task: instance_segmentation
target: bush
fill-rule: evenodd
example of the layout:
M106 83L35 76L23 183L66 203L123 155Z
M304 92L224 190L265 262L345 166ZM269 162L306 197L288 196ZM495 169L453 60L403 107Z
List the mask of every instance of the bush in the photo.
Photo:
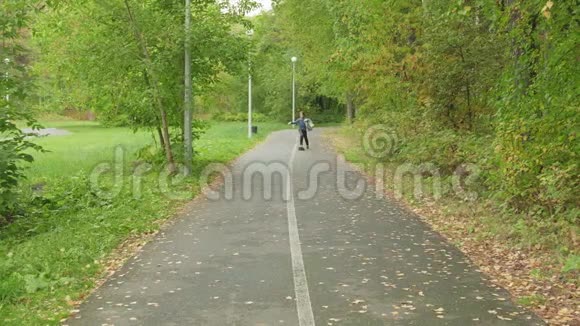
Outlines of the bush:
M315 112L317 113L306 113L307 117L311 119L315 124L332 123L340 123L344 122L346 116L342 115L329 113L321 113Z
M245 113L218 112L220 113L215 113L212 117L213 120L227 122L244 122L248 121L248 115L249 114ZM265 114L259 113L257 112L252 114L252 122L266 122L270 120Z
M22 48L10 40L10 35L19 35L19 26L25 23L26 11L25 4L8 5L8 12L2 12L3 16L0 22L0 29L8 42L4 42L8 48L4 48L3 55L10 55L6 62L2 62L2 68L6 67L6 74L2 73L0 80L0 90L4 91L0 97L0 225L7 223L12 219L17 209L17 186L24 177L23 171L25 164L34 161L30 150L41 150L41 148L33 143L29 139L32 135L24 134L13 121L25 121L28 126L34 129L40 127L31 116L25 101L32 87L30 79L24 66L17 61L18 55L24 55ZM5 5L0 9L5 10Z

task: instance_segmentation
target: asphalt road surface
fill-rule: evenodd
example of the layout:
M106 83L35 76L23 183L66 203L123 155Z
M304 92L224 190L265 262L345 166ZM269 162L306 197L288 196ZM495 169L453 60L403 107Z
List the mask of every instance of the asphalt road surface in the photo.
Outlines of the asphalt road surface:
M50 128L40 129L36 130L28 128L24 128L26 129L22 129L22 132L29 134L34 134L38 136L66 136L71 134L69 131L61 129L54 128Z
M462 253L423 223L418 217L387 199L381 199L371 186L360 188L362 177L337 160L336 152L324 144L318 130L313 133L311 151L296 151L296 130L273 133L267 141L238 160L220 191L196 200L188 211L162 232L91 296L65 324L78 325L402 325L543 325L537 317L512 302L507 292L492 285L469 262Z

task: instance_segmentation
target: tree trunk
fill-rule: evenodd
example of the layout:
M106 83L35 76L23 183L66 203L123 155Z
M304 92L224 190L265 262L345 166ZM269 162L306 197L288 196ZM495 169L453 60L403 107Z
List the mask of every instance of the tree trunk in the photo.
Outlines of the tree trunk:
M518 40L514 38L512 41L512 55L514 59L514 85L515 89L514 96L519 97L525 94L525 90L527 82L526 79L526 66L522 59L525 51L519 43L518 45ZM506 11L509 16L509 29L510 31L516 28L522 18L521 9L514 5L515 0L503 0L501 3L501 8Z
M128 0L124 0L124 1L131 25L132 25L135 37L141 49L141 54L143 58L147 72L152 81L152 88L154 103L157 107L159 111L161 120L162 141L165 151L166 158L168 166L168 170L173 174L176 170L173 154L171 148L171 144L167 119L167 115L162 102L159 89L159 84L157 76L153 68L153 64L148 50L146 41L143 36L135 19Z
M349 92L347 95L347 102L346 106L347 110L347 121L352 124L353 123L356 116L356 107L354 101L354 96L353 94Z
M464 80L466 89L465 93L467 109L467 118L468 130L472 130L473 126L473 119L472 102L471 81L469 73L465 73L464 76ZM459 47L459 51L460 57L464 67L468 66L467 65L467 64L463 49L462 47Z
M162 129L158 126L156 128L160 141L161 149L162 147L164 154L165 152L165 143L163 134Z

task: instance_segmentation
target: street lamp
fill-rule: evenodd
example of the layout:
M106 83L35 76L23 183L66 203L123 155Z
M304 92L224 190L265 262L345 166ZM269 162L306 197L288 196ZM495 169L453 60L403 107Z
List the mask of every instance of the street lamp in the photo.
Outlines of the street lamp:
M250 54L249 52L248 59L248 138L252 138L253 134L252 127L252 83L251 62ZM254 32L253 30L249 30L248 29L247 34L249 37L253 36Z
M298 59L297 57L293 57L291 58L292 64L292 121L296 121L296 95L295 76L295 69L296 63Z
M185 169L185 175L190 177L193 167L193 128L192 124L193 114L193 89L192 85L191 54L191 0L186 0L185 5L185 27L184 58L184 121L183 119L184 125L183 131L184 136L183 143L184 147Z

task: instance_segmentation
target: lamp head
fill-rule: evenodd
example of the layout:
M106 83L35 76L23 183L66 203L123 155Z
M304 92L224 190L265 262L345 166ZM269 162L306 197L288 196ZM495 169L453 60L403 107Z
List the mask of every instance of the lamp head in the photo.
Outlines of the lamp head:
M297 62L298 58L296 57L292 57L291 59L293 63Z

